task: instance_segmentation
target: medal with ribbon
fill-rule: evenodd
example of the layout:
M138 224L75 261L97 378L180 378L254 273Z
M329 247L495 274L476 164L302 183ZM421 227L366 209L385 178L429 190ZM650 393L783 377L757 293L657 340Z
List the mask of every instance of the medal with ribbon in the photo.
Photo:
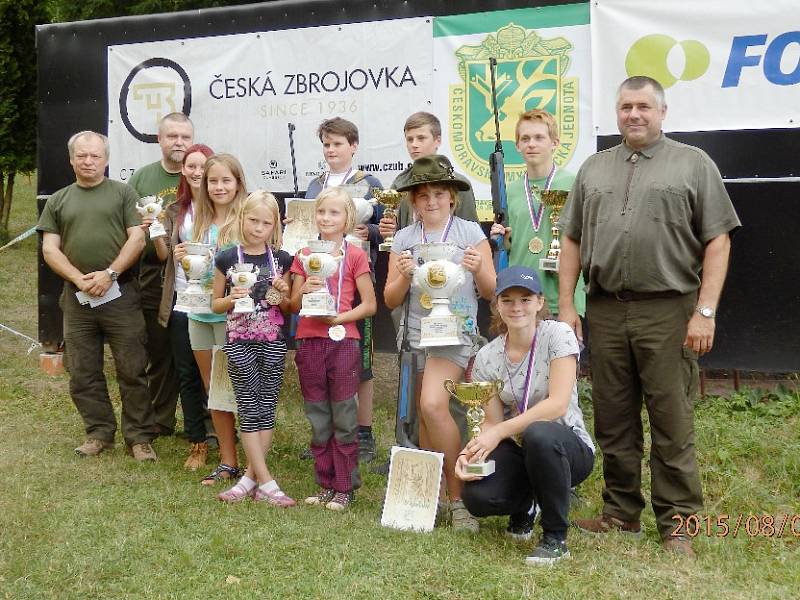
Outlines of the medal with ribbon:
M346 266L347 252L347 242L343 240L342 245L342 258L340 263L336 299L336 313L339 314L340 310L341 298L343 283L343 277ZM343 340L346 335L346 330L344 326L340 324L329 327L328 331L328 335L330 339L337 342ZM325 283L329 293L330 293L330 289L327 279Z
M539 207L535 212L533 208L534 196L527 171L524 176L524 185L531 222L534 235L529 242L528 247L529 251L533 254L539 254L544 248L544 242L538 235L544 211L544 205L539 198ZM546 180L544 190L546 191L550 189L557 170L554 164Z

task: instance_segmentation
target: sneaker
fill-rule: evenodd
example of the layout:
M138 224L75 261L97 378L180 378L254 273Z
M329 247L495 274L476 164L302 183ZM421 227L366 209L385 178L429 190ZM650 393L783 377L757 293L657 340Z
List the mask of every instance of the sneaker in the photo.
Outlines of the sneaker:
M358 431L358 456L359 462L365 463L374 461L376 457L376 443L371 431L364 431L366 432Z
M696 554L693 549L691 540L685 536L680 535L667 538L663 542L663 547L665 550L674 554L690 558L695 558Z
M458 500L450 503L451 521L453 530L458 531L464 531L472 533L477 533L480 527L477 518L472 515L464 505L463 500Z
M320 505L325 506L333 499L336 492L332 489L321 488L315 495L307 497L305 500L305 504L310 505Z
M313 459L313 455L311 450L310 447L305 447L299 454L299 458L302 460L308 460Z
M184 464L184 468L191 471L195 471L206 465L208 455L209 447L207 442L192 443L189 456Z
M327 509L335 511L344 511L354 502L354 493L352 492L336 492L333 497L325 506Z
M227 490L220 492L217 496L218 500L227 503L237 503L242 501L249 497L255 498L256 490L259 489L255 486L248 490L239 482Z
M114 448L114 442L108 442L95 438L88 437L81 446L75 448L75 453L79 456L85 457L90 456L95 456L101 453L105 450Z
M534 525L539 513L537 504L533 503L531 509L527 512L509 516L509 521L506 530L506 535L511 538L517 541L526 541L530 540L533 534Z
M552 538L547 536L543 536L536 548L533 551L525 560L526 564L533 565L551 565L565 558L569 558L570 554L565 541Z
M601 516L593 519L577 519L574 523L578 529L586 533L599 534L607 533L613 531L617 531L637 538L642 536L642 531L640 521L624 521L606 514L602 514Z
M296 505L296 501L287 495L280 489L268 492L263 490L259 487L256 487L253 498L255 502L265 502L272 505L280 507L292 507Z
M150 443L146 442L134 444L128 448L128 453L134 457L138 461L153 461L157 460L157 456Z

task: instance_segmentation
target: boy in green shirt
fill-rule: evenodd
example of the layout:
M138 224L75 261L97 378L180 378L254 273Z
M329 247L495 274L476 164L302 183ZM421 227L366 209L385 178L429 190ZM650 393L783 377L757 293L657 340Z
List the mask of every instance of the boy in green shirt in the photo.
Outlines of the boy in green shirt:
M493 224L490 235L504 235L510 247L509 265L521 265L535 270L539 276L548 307L554 317L558 311L558 273L554 271L544 271L539 268L539 260L546 257L552 240L551 209L541 203L541 192L545 190L560 190L569 191L575 178L574 174L556 167L553 158L554 151L559 145L558 128L553 116L544 110L534 109L520 115L516 128L516 147L526 163L526 174L520 179L507 185L507 226ZM575 289L575 306L580 315L585 315L585 292L581 282Z

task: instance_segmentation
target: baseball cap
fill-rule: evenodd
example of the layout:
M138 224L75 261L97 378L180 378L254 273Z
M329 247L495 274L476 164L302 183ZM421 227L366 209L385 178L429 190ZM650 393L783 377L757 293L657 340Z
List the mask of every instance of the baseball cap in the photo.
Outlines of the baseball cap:
M521 266L511 266L499 272L497 276L495 295L499 295L508 289L514 287L520 287L526 289L535 294L542 294L542 287L538 275L535 271L527 267Z

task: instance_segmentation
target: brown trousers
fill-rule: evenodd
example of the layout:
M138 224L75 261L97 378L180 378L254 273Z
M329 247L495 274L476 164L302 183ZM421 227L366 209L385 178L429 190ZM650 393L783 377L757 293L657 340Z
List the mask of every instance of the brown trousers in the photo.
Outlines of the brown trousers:
M674 515L686 516L701 511L703 504L701 484L695 455L693 406L697 390L698 372L697 357L692 350L683 346L689 320L695 308L696 293L672 298L624 302L606 296L593 296L588 299L587 314L591 344L595 437L602 451L605 486L603 493L604 513L625 520L638 520L645 505L641 490L641 464L643 456L643 429L641 412L643 400L649 417L652 444L650 454L651 482L651 499L660 534L666 538L675 527Z
M131 281L120 285L123 296L96 308L80 305L75 296L76 288L71 284L65 283L61 301L64 316L65 360L70 379L69 386L72 399L83 419L87 436L110 442L115 439L116 421L104 373L104 343L108 343L113 356L122 404L121 426L124 439L128 445L152 441L153 416L145 374L147 355L145 349L146 331L141 309L138 283Z

